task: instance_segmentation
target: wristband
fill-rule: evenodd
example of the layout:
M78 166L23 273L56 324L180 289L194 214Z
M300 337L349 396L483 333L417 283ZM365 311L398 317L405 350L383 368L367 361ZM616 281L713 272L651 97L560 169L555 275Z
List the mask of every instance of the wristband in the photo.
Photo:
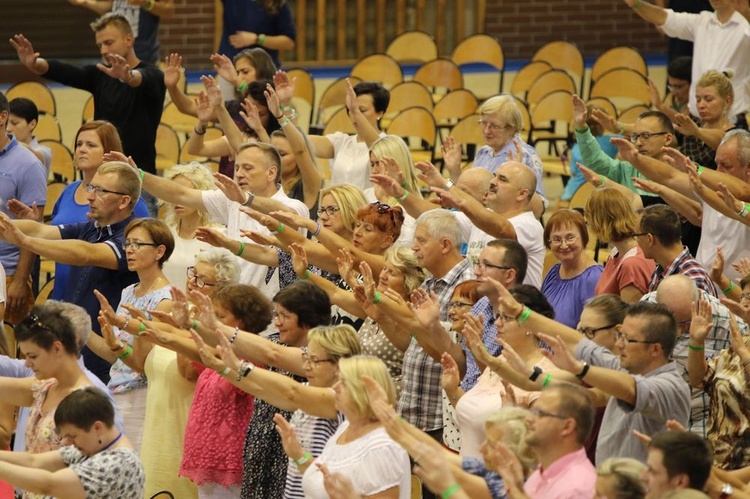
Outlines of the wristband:
M240 248L236 254L236 256L241 256L243 253L245 249L245 243L242 241L240 241Z
M121 342L119 342L118 346L115 348L111 348L111 351L114 352L118 351L124 348L125 348L125 344L124 344Z
M147 330L147 327L144 322L141 322L139 328L139 335Z
M198 320L194 320L191 326L191 330L192 329L197 331L198 325L199 325Z
M584 380L583 379L586 375L588 372L590 368L590 366L588 363L584 362L584 366L581 372L575 376L580 380Z
M280 222L278 228L270 232L276 234L280 234L284 229L284 224Z
M743 201L742 203L742 207L738 213L738 215L742 218L746 218L750 212L750 207L747 203Z
M601 184L597 187L603 187L605 183L606 179L603 175L599 175Z
M280 126L283 128L291 124L291 121L289 117L287 117L281 124L280 122Z
M279 121L285 117L285 116L283 112L282 113L280 116L275 116L274 114L274 118L278 121L281 122Z
M303 276L298 279L303 280L308 280L311 274L310 270L308 269L306 269L304 276Z
M705 350L705 346L696 346L689 342L688 345L689 349L695 351L703 351Z
M460 487L458 483L456 483L444 490L441 495L442 499L448 499L456 492L460 490Z
M408 187L407 181L405 180L401 183L401 187L405 189Z
M317 237L319 234L322 228L321 224L317 221L316 222L316 230L311 233L311 234L313 237Z
M231 371L231 369L228 365L225 369L219 372L217 371L220 376L224 377L228 377L228 376Z
M379 291L375 291L374 296L373 303L376 304L380 303L381 299L381 295Z
M141 169L139 167L139 178L141 181L142 182L144 178L145 174L145 172Z
M194 127L194 133L197 135L202 136L206 134L206 130L205 126L202 126L200 130L199 129L200 124Z
M524 322L528 319L531 314L531 310L529 307L525 306L524 307L519 315L516 319L516 320L519 324Z
M409 191L405 189L404 188L404 193L399 197L395 198L397 199L397 201L401 202L406 199L409 195Z
M444 187L444 190L448 191L452 187L455 185L453 181L449 179L446 183Z
M240 93L244 92L247 88L248 85L247 82L241 82L243 83L236 87L237 92L241 92Z
M310 452L306 452L303 456L303 457L298 460L293 460L294 464L299 467L307 463L312 457L311 453Z
M550 373L551 374L547 374L542 385L542 388L546 388L548 387L550 383L552 378L552 374Z
M704 168L703 166L699 165L696 168L697 173L700 177L702 175Z
M128 344L124 353L118 356L118 359L123 360L129 356L132 352L132 349Z
M246 193L247 195L245 199L242 204L242 206L248 207L253 203L255 195L253 193L247 192Z
M730 280L730 284L726 289L722 289L722 293L725 295L726 295L731 292L734 288L735 284L733 283L735 282Z
M287 106L279 104L281 105L279 107L282 112L286 110L292 110L295 108L291 105Z
M257 43L259 46L263 46L265 43L266 39L266 35L264 34L259 34L257 37Z
M626 129L625 125L621 122L616 123L619 124L620 128L620 135L625 135Z
M237 337L239 332L239 327L237 326L236 325L234 333L230 339L229 342L230 345L233 344Z

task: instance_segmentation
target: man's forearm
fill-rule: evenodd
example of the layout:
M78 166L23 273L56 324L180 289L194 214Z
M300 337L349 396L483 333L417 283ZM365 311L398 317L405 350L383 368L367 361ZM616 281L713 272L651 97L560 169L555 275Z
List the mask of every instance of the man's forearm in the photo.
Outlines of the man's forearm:
M113 3L114 2L105 0L104 1L90 0L86 0L78 5L82 6L88 9L101 16L111 11Z
M631 8L635 13L643 19L657 26L663 25L667 20L667 12L663 7L639 0Z
M588 384L610 395L626 402L634 406L636 403L636 385L634 377L628 373L600 367L591 366L583 380ZM580 373L571 373L575 375Z

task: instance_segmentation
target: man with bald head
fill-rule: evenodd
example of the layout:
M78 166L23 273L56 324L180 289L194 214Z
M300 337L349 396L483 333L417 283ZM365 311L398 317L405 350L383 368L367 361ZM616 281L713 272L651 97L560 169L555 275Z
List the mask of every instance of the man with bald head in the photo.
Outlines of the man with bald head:
M689 331L693 304L699 300L707 300L711 307L713 324L704 344L706 359L712 358L722 350L730 346L730 333L729 324L731 313L717 298L698 288L693 280L681 273L664 278L655 291L644 295L641 301L655 302L664 305L674 316L678 326L678 335L672 355L672 359L676 362L684 379L688 380L686 367L690 344L690 338ZM705 421L708 415L709 407L708 396L701 390L692 388L691 411L689 423L691 431L699 434L705 437ZM747 324L737 317L738 324L743 335L750 333Z

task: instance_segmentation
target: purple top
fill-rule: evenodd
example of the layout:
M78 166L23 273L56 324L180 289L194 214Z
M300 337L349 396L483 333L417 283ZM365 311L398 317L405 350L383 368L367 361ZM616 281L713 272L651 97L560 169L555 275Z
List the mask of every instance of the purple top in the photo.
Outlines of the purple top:
M579 275L569 279L562 279L559 272L561 264L557 262L549 271L545 277L541 290L555 311L555 320L572 328L576 328L586 301L595 295L595 288L604 268L598 264L587 268Z

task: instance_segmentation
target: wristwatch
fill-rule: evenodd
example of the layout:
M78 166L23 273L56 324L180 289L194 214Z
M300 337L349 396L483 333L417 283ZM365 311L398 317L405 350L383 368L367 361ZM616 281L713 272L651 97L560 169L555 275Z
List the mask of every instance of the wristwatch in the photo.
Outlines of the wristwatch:
M236 381L238 382L249 375L255 367L254 363L247 361L241 361L237 368L237 372Z
M447 191L451 189L455 184L452 180L448 179L446 183L444 189Z
M728 498L732 496L734 491L732 485L725 483L722 487L720 495L719 494L719 499L724 499Z
M534 366L533 369L533 373L529 376L529 380L533 382L534 381L542 374L543 370L538 366Z

